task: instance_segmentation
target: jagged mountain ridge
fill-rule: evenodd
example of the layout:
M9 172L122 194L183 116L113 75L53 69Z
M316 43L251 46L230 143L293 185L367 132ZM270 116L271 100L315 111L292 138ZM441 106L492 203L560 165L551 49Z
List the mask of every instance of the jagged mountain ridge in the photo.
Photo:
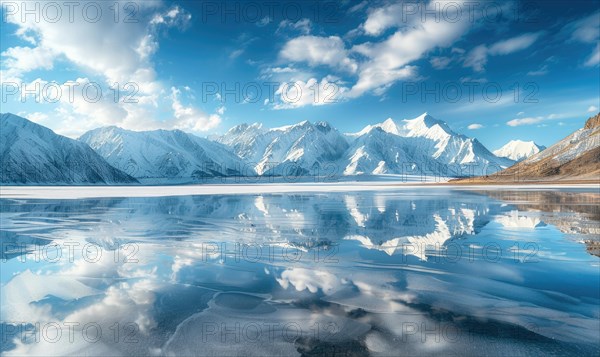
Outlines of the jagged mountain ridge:
M137 180L112 166L86 144L57 134L45 127L13 114L5 113L0 115L0 149L1 157L0 182L4 184L124 184L137 183Z
M342 134L325 122L310 123L309 121L304 121L297 124L271 129L263 129L261 124L239 125L231 129L225 134L216 140L231 147L235 153L252 164L259 175L291 175L296 176L320 174L326 169L324 166L334 163L341 159L343 154L348 148L348 143Z
M252 176L256 173L227 147L218 143L177 130L160 130L137 132L111 126L92 130L81 136L79 140L87 144L111 164L137 178L195 178L236 175Z
M131 131L112 126L91 130L80 137L79 141L88 145L115 168L139 179L152 179L193 181L201 177L271 175L303 176L322 175L337 176L401 174L440 176L463 176L476 175L480 172L490 173L511 165L514 161L497 157L476 140L456 133L444 122L436 119L426 113L416 118L396 122L390 119L378 124L368 126L356 134L342 134L326 122L313 123L305 121L292 125L268 129L259 124L243 124L232 128L225 134L210 140L177 130L159 130L140 132Z
M348 163L345 169L345 174L359 174L363 173L382 174L424 174L454 176L467 176L473 173L482 172L492 173L514 164L512 160L497 157L486 148L476 139L467 137L452 131L446 123L425 113L414 119L406 119L396 123L393 119L388 119L382 123L367 126L358 133L347 135L352 141L350 150L347 154Z
M260 174L299 174L314 173L316 167L321 167L325 164L335 167L336 175L424 174L454 176L476 175L478 171L492 173L512 165L514 161L504 158L498 158L476 140L456 133L446 124L425 113L414 119L402 121L398 124L391 119L375 125L369 125L359 132L345 135L345 139L336 129L323 122L312 124L306 121L293 125L271 129L266 129L259 123L238 125L215 140L229 146L242 158L256 164L256 171ZM286 164L293 164L297 171L291 172L282 168ZM275 167L268 168L268 163L276 163Z

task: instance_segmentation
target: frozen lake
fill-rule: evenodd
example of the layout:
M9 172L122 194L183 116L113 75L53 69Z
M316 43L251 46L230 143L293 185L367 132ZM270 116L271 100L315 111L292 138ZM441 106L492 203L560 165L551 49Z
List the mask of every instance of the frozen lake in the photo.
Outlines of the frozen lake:
M262 187L240 192L233 186L201 191L172 187L146 198L142 188L116 188L112 191L93 188L3 188L0 212L1 255L1 348L4 355L126 355L209 356L354 355L358 356L569 355L583 356L600 354L600 195L597 188L564 188L487 190L434 187L374 187L366 185L349 193L343 183L328 189L308 185L301 193L283 184L267 193Z

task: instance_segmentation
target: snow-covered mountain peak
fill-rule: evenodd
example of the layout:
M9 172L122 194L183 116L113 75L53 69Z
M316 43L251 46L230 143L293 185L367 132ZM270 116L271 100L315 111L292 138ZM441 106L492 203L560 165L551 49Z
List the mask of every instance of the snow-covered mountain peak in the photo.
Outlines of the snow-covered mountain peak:
M250 124L245 123L234 126L227 131L227 134L236 134L241 133L248 130L261 130L263 126L261 123L256 123Z
M319 121L314 124L317 127L328 128L332 128L332 127L328 122L324 121Z
M10 124L16 125L23 126L33 122L31 122L23 118L11 113L3 113L1 116L3 122L12 123Z
M289 131L300 128L306 128L312 126L312 125L309 120L305 120L298 123L290 125L287 125L279 127L269 129L269 131Z
M476 140L456 133L444 122L425 113L416 118L399 121L389 118L382 122L368 126L358 133L343 137L335 127L324 121L312 122L306 120L295 124L269 129L258 123L237 125L222 135L208 140L177 130L132 131L113 126L95 129L83 135L79 140L88 145L114 167L139 179L196 179L200 177L225 176L234 174L253 175L308 175L341 174L348 175L371 174L403 174L418 175L423 173L456 176L489 174L514 164L512 160L497 157ZM38 126L47 131L49 136L55 135L51 130ZM251 167L250 172L239 172L245 167Z
M118 183L132 183L137 182L134 178L110 165L87 145L72 139L56 134L50 129L10 113L0 114L0 153L2 153L2 164L0 168L0 182L7 183L32 184L95 184Z
M345 174L367 173L372 174L410 172L444 171L449 175L461 176L470 174L461 166L468 165L474 166L483 174L488 174L512 165L514 161L504 158L498 158L488 150L478 141L455 132L444 122L433 117L426 112L413 119L407 119L397 122L390 118L381 123L367 126L358 133L346 135L353 140L350 152L346 155L348 162L344 170Z
M534 155L545 149L545 147L537 144L533 141L511 140L501 148L493 152L496 156L508 158L515 161L520 161L524 159Z
M399 135L399 132L398 127L394 120L391 118L389 118L377 126L380 128L384 131L392 134Z
M111 135L124 134L133 132L133 131L116 126L112 125L110 126L101 127L94 129L93 129L83 134L84 135L89 135L89 133L101 134L100 133L107 135Z
M4 113L0 116L3 125L9 125L18 128L24 129L33 133L43 136L56 135L52 130L43 126L21 117L11 113Z
M587 120L586 125L544 150L534 154L495 176L490 182L501 182L512 181L516 178L525 181L532 181L536 180L556 182L567 180L574 182L592 182L597 184L600 173L600 114Z
M79 140L86 143L112 165L137 178L152 179L196 179L204 177L223 176L240 173L244 163L224 145L177 130L132 131L113 127L106 127L92 130L81 136ZM248 171L249 175L255 174Z
M438 120L433 117L426 112L424 112L424 113L413 119L410 120L414 120L412 121L423 123L428 126L433 126Z
M392 118L389 118L384 121L380 123L365 126L361 131L355 133L351 133L345 134L349 137L359 137L366 134L370 133L373 129L379 129L385 132L396 135L400 135L399 127L396 123Z
M305 175L311 173L319 173L322 166L339 160L348 146L346 139L334 128L328 122L320 122L312 123L307 120L298 123L261 131L254 131L248 128L244 131L228 132L215 140L229 146L237 155L253 165L258 174L272 174L277 175L295 173L299 175Z
M451 136L459 136L453 131L452 131L446 123L433 117L427 113L423 113L423 114L413 119L405 119L398 123L391 118L389 118L380 123L372 125L368 125L360 131L356 133L348 134L349 137L358 137L368 133L375 128L379 128L388 133L404 137L424 137L432 139L442 139Z
M443 121L436 119L427 113L425 113L414 119L406 119L402 121L401 127L399 130L400 135L408 137L428 137L434 139L440 139L447 136L458 135L450 129L448 125Z

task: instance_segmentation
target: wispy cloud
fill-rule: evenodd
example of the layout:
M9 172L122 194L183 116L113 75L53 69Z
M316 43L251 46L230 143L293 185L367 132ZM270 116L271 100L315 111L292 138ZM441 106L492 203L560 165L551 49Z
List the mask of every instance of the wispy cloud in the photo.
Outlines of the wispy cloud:
M528 33L530 34L525 34L506 40L498 42L491 46L489 50L489 55L506 55L511 53L529 48L536 40L540 37L541 33Z
M548 66L546 65L541 66L538 70L530 71L526 74L529 76L543 76L547 74L548 72Z
M598 44L592 53L586 61L584 66L591 67L595 66L599 64L600 64L600 44Z
M304 35L310 34L312 26L312 22L308 18L304 18L294 22L287 19L280 22L276 31L278 33L287 30L297 31Z
M577 42L591 44L595 44L591 54L589 55L584 63L585 66L590 67L596 66L600 64L600 44L598 43L600 40L600 10L599 10L581 19L571 22L565 26L565 31L570 32L570 40Z
M221 123L221 119L220 115L224 114L225 108L221 106L217 111L217 113L209 115L192 106L184 106L180 100L181 92L178 88L172 87L171 92L172 107L175 119L171 126L172 128L202 132L207 131L216 127Z
M484 45L480 45L471 50L466 56L464 64L465 67L470 67L479 72L484 70L489 56L507 55L519 51L526 49L533 45L542 34L540 31L536 33L529 33L521 35L505 40L497 42L490 46Z
M430 61L431 64L434 68L439 70L447 68L452 61L452 58L448 57L433 57Z
M510 120L506 124L509 126L514 127L526 125L540 124L546 121L551 120L555 120L567 118L571 116L567 114L549 114L551 115L543 116L529 117L517 118Z
M356 98L368 93L382 95L397 81L418 77L418 68L412 62L422 59L431 51L437 48L447 48L460 38L470 27L472 23L468 17L462 17L457 21L439 21L443 14L439 14L443 10L437 1L431 1L425 6L420 6L416 13L402 14L403 4L385 5L369 10L367 18L353 33L374 37L373 41L346 44L340 36L314 36L304 35L289 40L279 53L279 60L306 64L312 67L327 66L334 72L341 75L351 74L357 77L354 83L345 94L345 98ZM444 69L452 60L447 58L432 59L432 66ZM384 39L378 37L390 28L395 31ZM438 14L439 16L423 16L424 12ZM291 25L285 22L285 26Z

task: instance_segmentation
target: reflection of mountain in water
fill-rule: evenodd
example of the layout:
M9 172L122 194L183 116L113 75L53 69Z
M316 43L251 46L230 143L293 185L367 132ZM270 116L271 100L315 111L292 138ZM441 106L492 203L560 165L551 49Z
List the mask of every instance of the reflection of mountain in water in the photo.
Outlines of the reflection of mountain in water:
M538 217L531 217L524 215L520 215L518 210L513 210L506 214L497 218L496 221L501 224L506 228L529 229L534 229L538 227L542 227L547 225Z
M349 194L246 196L197 196L46 201L7 201L2 206L4 229L9 230L17 224L36 223L43 217L43 226L33 224L38 230L28 233L37 238L61 240L76 239L95 244L110 250L126 242L167 240L198 242L235 242L257 244L277 244L304 250L316 247L326 247L344 240L356 240L365 248L381 250L390 255L398 251L425 259L425 247L438 249L451 239L475 234L490 221L491 210L498 211L498 204L492 207L484 200L478 199L457 201L450 196L436 196L417 194L406 196L375 194L353 195Z
M391 256L399 250L404 254L413 255L426 261L426 250L432 249L437 250L441 248L451 239L476 234L489 220L490 207L484 202L461 202L433 196L429 197L387 197L383 195L377 195L370 197L362 197L345 196L346 206L355 224L351 227L350 232L344 239L359 241L364 248L381 250Z
M498 190L482 192L489 196L509 203L518 209L521 213L529 211L537 212L538 217L529 217L521 216L517 218L521 222L536 220L542 220L557 227L562 233L584 235L583 241L588 252L593 255L600 256L600 193L588 192L528 191L511 191Z
M231 242L278 245L304 250L316 247L326 247L345 241L356 241L364 248L378 250L390 255L398 253L415 256L426 261L426 252L440 250L452 240L475 235L492 219L510 229L534 229L550 223L566 233L587 234L586 243L593 245L597 241L593 235L599 234L599 195L591 193L548 192L486 191L485 195L511 203L503 205L474 194L463 194L459 201L451 195L427 195L423 193L404 195L378 193L374 194L267 195L263 196L196 196L70 200L59 201L45 200L18 201L2 200L3 231L16 231L15 227L30 223L30 231L15 233L11 241L25 243L31 240L78 239L111 249L131 241L145 241L167 240L200 242Z

